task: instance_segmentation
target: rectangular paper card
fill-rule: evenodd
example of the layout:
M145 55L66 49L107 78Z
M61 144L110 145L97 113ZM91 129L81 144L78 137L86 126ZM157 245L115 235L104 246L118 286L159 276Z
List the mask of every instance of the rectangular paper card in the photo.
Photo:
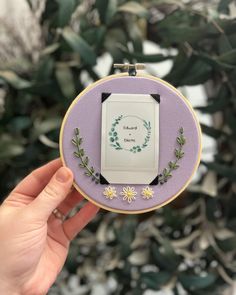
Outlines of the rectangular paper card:
M132 184L151 184L157 178L158 172L159 146L159 108L160 98L158 94L132 94L102 93L102 119L101 142L101 179L101 183Z

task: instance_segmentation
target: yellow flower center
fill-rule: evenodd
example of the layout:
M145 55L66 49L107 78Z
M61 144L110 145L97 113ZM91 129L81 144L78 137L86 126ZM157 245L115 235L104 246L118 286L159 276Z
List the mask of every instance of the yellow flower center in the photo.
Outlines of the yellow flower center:
M132 197L133 196L133 192L132 191L128 191L127 194L128 197Z
M147 196L151 196L152 194L152 192L151 191L147 191L145 192Z

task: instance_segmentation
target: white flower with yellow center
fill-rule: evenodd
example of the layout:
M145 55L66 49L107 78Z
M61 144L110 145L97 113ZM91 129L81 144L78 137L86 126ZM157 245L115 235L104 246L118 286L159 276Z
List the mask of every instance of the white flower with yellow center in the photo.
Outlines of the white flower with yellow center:
M128 187L123 187L123 191L119 193L123 196L123 200L126 201L126 199L128 203L130 203L137 198L135 198L135 197L137 193L138 192L136 192L134 187L126 186Z
M141 193L144 199L148 199L153 198L154 192L149 186L147 186L142 189L142 193Z
M111 200L116 197L117 197L116 192L116 191L115 187L109 186L105 188L103 192L103 194L107 199L111 199Z

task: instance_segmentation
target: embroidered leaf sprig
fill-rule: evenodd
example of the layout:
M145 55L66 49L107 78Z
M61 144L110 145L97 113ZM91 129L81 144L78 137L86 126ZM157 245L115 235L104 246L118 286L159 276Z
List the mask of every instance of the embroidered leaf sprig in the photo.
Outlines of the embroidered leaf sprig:
M150 140L151 130L151 126L150 121L146 122L148 121L144 120L144 124L143 124L144 126L147 130L147 134L145 138L144 142L142 146L142 148L146 147L149 140Z
M168 179L172 177L172 171L173 171L179 168L179 164L178 163L180 159L184 157L184 155L183 146L184 146L186 142L186 138L184 136L184 130L182 126L179 130L179 135L176 140L178 145L178 149L177 147L174 152L175 156L176 159L174 161L170 161L167 168L164 168L162 174L160 174L159 181L161 185L168 181Z
M112 146L117 150L118 150L122 149L118 141L119 140L117 132L115 129L116 125L118 125L120 121L123 117L123 115L120 115L119 117L115 119L115 121L112 125L112 127L109 133L111 145Z
M110 146L114 147L117 150L124 150L129 151L133 153L141 152L144 148L148 146L148 141L149 143L151 132L151 126L150 121L147 121L140 118L139 119L143 121L143 125L147 131L147 133L145 137L144 142L140 145L133 146L133 147L129 149L123 148L119 141L119 137L116 127L120 122L122 119L130 116L125 116L121 115L115 119L113 123L109 132L109 136Z
M143 120L144 124L143 125L147 131L147 133L144 140L143 144L140 146L141 145L134 146L129 150L134 153L139 152L143 151L141 150L148 146L148 143L150 139L151 131L151 126L150 121Z
M80 138L80 132L79 128L75 128L74 133L75 131L75 135L73 139L72 138L72 143L76 148L77 149L74 153L75 156L80 159L79 167L80 165L80 167L85 169L85 175L88 175L86 176L91 177L92 181L96 181L94 182L98 184L99 182L99 173L95 172L95 170L93 166L89 166L89 160L88 156L85 155L85 151L84 150L81 146L83 140L81 136Z

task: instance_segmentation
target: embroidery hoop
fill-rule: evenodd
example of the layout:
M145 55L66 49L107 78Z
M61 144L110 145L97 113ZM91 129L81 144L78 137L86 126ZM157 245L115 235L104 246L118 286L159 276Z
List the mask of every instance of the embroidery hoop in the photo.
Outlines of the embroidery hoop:
M178 96L185 103L193 117L196 124L199 142L199 147L197 157L192 173L187 180L183 186L172 196L167 200L155 206L154 206L140 210L125 210L117 209L107 206L96 201L83 191L75 181L73 184L77 191L80 192L83 197L98 206L109 211L118 213L131 214L136 214L148 212L162 207L169 203L179 196L186 188L192 179L193 176L196 171L200 161L202 146L202 142L200 125L192 107L188 101L177 89L167 82L161 79L147 74L139 73L136 71L136 67L132 67L129 71L128 73L124 73L116 74L109 76L103 78L93 83L83 90L75 99L70 106L66 113L62 123L60 134L60 153L63 165L66 166L66 164L63 153L63 143L62 143L65 124L71 110L80 99L83 95L91 90L97 85L103 82L111 80L115 78L131 76L143 77L163 84L172 89Z

